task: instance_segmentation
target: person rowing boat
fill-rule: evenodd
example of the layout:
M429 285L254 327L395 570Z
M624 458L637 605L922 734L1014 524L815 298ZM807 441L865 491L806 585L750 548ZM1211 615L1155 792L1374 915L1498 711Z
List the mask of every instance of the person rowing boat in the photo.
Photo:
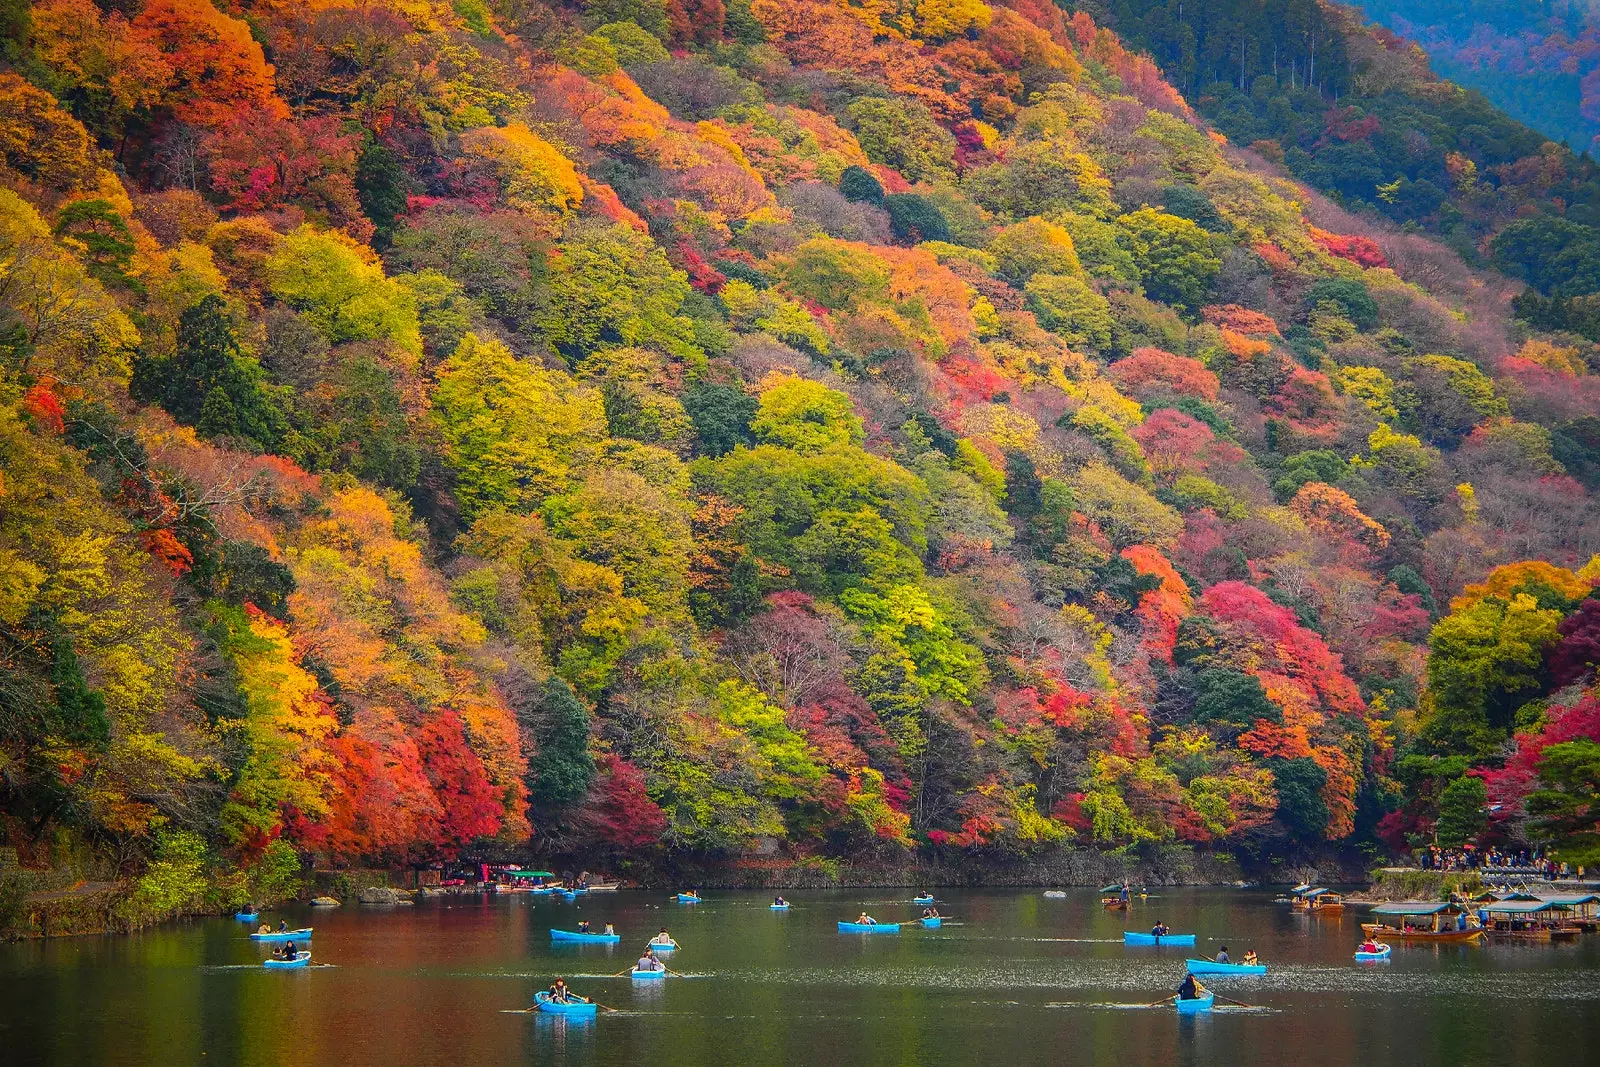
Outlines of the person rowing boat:
M877 920L864 911L863 911L855 922L859 925L877 925Z
M661 971L665 969L664 965L655 955L652 949L647 946L646 952L638 959L635 970L651 972Z
M1206 988L1198 981L1192 973L1186 973L1184 980L1178 989L1178 998L1184 1000L1197 1000L1207 992Z
M1170 928L1163 922L1158 921L1153 927L1151 931L1151 936L1157 938L1165 936L1170 933Z
M923 919L933 919L942 918L936 907L925 908L922 917Z
M558 977L552 984L548 991L551 1000L557 1003L589 1003L590 999L571 992L564 979Z
M1214 958L1215 962L1223 964L1231 963L1231 959L1228 952L1227 947L1223 944L1219 949Z
M677 943L670 935L667 928L663 927L659 932L649 943L649 948L670 948L675 949L679 947Z

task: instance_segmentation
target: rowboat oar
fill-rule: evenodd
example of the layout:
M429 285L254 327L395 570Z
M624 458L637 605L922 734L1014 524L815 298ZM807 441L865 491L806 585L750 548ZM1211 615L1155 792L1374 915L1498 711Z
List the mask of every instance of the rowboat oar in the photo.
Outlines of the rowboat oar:
M1152 1007L1159 1006L1174 1000L1180 995L1175 993L1156 1002L1146 1005L1146 1007Z
M606 977L619 977L625 975L630 974L633 968L629 968L615 973Z
M1245 1008L1252 1008L1256 1007L1221 995L1208 988L1206 992L1210 992L1214 998L1228 1004Z
M679 972L677 972L669 968L662 968L667 974L678 977L685 977Z

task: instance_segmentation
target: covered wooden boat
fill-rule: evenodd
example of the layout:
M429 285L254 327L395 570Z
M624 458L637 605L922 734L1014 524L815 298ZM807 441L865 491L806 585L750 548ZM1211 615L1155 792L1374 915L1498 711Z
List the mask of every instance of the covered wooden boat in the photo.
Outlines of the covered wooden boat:
M294 956L288 959L270 958L263 961L263 966L267 968L276 969L303 968L309 965L311 954L308 950L296 951Z
M1125 945L1137 945L1141 946L1158 945L1168 945L1191 946L1195 944L1196 934L1174 934L1156 935L1148 933L1130 932L1124 932L1124 941Z
M276 931L264 933L257 932L249 935L252 940L263 942L281 942L293 940L307 940L312 938L313 927L287 931Z
M1214 995L1210 992L1205 992L1194 998L1186 999L1179 997L1174 1001L1177 1012L1181 1015L1206 1013L1212 1010L1214 1002Z
M1187 959L1185 963L1189 973L1197 975L1241 975L1258 976L1267 974L1267 966L1263 964L1252 964L1225 962L1201 959Z
M545 1013L580 1018L591 1018L595 1016L598 1006L592 1002L577 1000L556 1000L548 991L540 991L535 997L538 1010Z
M621 938L618 934L590 933L552 929L550 933L552 941L612 944L620 942Z
M871 924L841 921L837 923L838 933L895 934L900 932L900 923L875 923Z
M1362 931L1369 937L1380 937L1420 943L1471 943L1483 938L1483 928L1467 918L1463 907L1453 903L1411 901L1407 902L1386 902L1373 907L1373 915L1380 917L1380 922L1362 923Z

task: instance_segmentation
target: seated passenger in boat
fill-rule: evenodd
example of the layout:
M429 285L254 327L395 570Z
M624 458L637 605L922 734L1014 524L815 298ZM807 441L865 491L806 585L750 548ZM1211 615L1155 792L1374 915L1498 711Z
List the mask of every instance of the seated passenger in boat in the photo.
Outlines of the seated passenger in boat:
M614 924L610 923L606 923L604 930L604 934L607 936L615 936Z
M1369 938L1360 945L1360 951L1364 953L1376 953L1382 951L1374 939Z
M580 933L586 934L590 932L590 922L587 920L580 920L577 925L578 931Z
M1215 962L1220 963L1230 963L1231 961L1226 945L1220 947L1215 957Z
M787 901L780 895L774 897L773 906L778 907L783 907L787 906Z
M648 947L646 953L637 961L636 969L642 971L647 971L652 972L664 969L664 966Z
M1258 965L1258 959L1255 950L1247 950L1243 958L1243 963L1247 965Z
M876 925L878 921L863 911L856 921L857 924L866 925Z
M1184 979L1178 990L1179 999L1190 1000L1198 999L1205 992L1205 988L1197 981L1193 974L1186 974Z
M1164 923L1158 921L1151 931L1151 936L1158 937L1164 936L1171 931Z

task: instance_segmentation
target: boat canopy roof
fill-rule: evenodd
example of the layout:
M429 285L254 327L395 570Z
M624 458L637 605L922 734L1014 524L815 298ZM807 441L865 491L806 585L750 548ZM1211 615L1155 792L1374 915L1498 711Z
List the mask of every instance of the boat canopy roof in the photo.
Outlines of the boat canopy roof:
M1541 894L1538 899L1548 902L1567 906L1600 903L1600 894L1582 893L1578 894Z
M1298 894L1312 888L1311 883L1303 883L1293 887L1291 891Z
M1460 910L1458 906L1448 903L1408 901L1381 903L1372 909L1374 914L1406 916L1426 916L1444 913L1454 913Z
M1309 898L1318 897L1333 892L1325 888L1314 888L1303 893L1303 896Z
M1527 914L1558 910L1566 910L1564 905L1546 901L1522 901L1504 901L1497 903L1485 905L1481 910L1493 914Z
M1098 891L1103 894L1106 893L1120 892L1123 887L1123 883L1115 883L1103 887Z
M554 877L553 872L543 871L508 870L504 872L510 877L519 878L535 878Z

